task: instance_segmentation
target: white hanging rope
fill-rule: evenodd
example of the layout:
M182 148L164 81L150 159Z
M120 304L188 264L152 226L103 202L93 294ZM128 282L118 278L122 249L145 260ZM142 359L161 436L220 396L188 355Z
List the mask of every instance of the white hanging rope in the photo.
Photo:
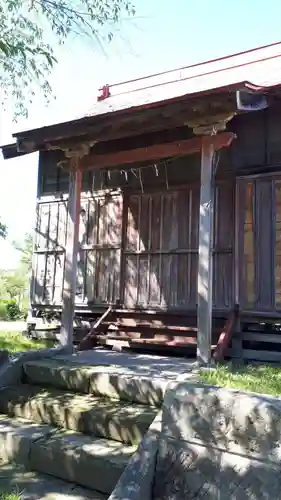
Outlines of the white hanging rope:
M165 162L164 161L165 173L165 178L166 186L167 190L169 190L168 175L167 163Z

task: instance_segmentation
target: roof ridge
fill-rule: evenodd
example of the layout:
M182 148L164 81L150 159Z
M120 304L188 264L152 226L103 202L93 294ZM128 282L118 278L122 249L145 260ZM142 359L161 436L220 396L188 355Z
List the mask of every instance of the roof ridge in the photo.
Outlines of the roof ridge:
M109 84L110 88L131 83L134 83L143 80L169 74L174 72L186 70L198 67L209 64L217 63L218 62L248 54L253 54L259 51L271 48L272 47L280 47L280 56L281 54L281 41L280 41L246 50L220 57L208 60L205 60L200 62L163 71L152 74L148 74L145 76L138 77L136 78ZM275 57L273 56L264 57L266 60ZM98 89L102 91L102 88ZM221 69L226 69L225 67Z

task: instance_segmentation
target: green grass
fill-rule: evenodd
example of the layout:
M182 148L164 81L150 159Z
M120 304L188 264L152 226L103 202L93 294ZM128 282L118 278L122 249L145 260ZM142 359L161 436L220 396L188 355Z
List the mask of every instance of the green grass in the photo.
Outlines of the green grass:
M14 493L0 493L0 500L20 500L21 498L18 494Z
M277 396L281 396L281 368L268 366L249 366L239 368L235 368L231 366L220 366L214 370L200 371L200 381L207 384L229 388L239 389L252 392Z
M53 347L54 344L53 341L40 341L29 339L25 337L19 332L0 332L0 349L5 349L12 353L21 352L36 349L40 349L48 347Z

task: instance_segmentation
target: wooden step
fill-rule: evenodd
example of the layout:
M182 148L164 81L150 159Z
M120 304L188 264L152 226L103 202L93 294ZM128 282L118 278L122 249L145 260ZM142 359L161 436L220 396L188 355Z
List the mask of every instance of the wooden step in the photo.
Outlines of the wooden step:
M130 329L130 331L148 331L149 329L154 330L166 332L167 331L175 331L188 332L197 331L196 325L187 325L189 326L181 325L160 325L156 324L144 323L127 324L123 322L119 321L112 321L103 324L108 326L109 330L111 326L112 328L125 329Z
M137 344L149 344L154 345L152 344L177 345L184 345L191 344L196 345L197 341L196 337L185 337L187 336L179 337L172 336L169 338L162 336L155 336L152 338L138 338L134 336L123 335L115 334L108 334L104 335L97 335L98 340L102 342L104 339L113 340L118 340L130 342Z
M126 336L132 338L161 338L165 337L170 338L176 336L185 337L183 336L192 337L197 337L197 329L193 329L182 331L163 329L142 329L138 328L134 329L131 328L126 329L122 329L109 328L107 332L100 332L109 335L117 335L121 337Z
M190 312L182 311L179 315L163 311L110 310L110 314L104 314L97 330L94 324L92 329L86 337L80 343L78 349L82 350L94 348L97 345L107 345L110 343L122 342L122 346L139 345L164 346L196 346L197 330L197 311ZM226 319L225 314L213 317L213 327L212 331L213 339L213 343L216 343L222 328L225 324Z
M113 323L120 326L125 327L141 327L145 328L147 327L160 328L164 328L168 327L171 328L175 328L196 327L197 323L196 318L188 318L190 317L182 318L167 317L164 319L152 319L148 317L141 318L129 317L115 317L113 316L111 320L105 321L104 324L108 324Z
M131 345L138 345L140 346L145 345L158 346L176 347L180 347L197 346L197 337L189 337L183 336L181 337L177 336L173 336L169 338L161 336L162 337L158 336L150 339L146 338L139 338L131 337L123 335L123 336L111 334L107 334L105 335L97 335L99 343L109 345L110 341L117 342L119 341L128 343L128 347ZM211 348L215 348L217 344L213 343Z

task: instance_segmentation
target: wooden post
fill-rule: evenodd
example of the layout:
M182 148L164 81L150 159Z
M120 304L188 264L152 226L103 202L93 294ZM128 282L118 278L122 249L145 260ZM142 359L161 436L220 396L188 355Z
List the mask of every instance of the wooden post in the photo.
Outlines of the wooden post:
M214 191L214 174L213 170L214 140L216 139L211 136L202 136L201 164L200 210L199 219L199 247L198 270L198 298L197 302L198 306L197 317L198 334L197 335L197 360L199 364L208 365L211 360L212 322L212 290L213 286L212 271L212 264L213 258L212 254L213 238L213 213Z
M62 311L60 337L61 345L72 351L73 347L73 327L76 287L77 265L78 242L79 236L80 208L82 177L82 171L79 167L79 162L78 158L74 157L70 159L71 170L69 176L69 188L67 230L64 275L64 280L62 304Z

